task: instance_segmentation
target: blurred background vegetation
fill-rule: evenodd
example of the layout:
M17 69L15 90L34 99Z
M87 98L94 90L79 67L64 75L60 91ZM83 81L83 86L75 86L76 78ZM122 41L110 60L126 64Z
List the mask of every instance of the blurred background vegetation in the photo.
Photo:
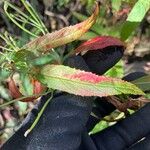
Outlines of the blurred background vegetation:
M99 16L95 25L91 29L90 31L80 38L80 40L57 49L61 49L60 55L64 55L68 49L72 49L76 47L81 41L87 40L93 37L100 35L108 35L120 38L127 42L127 48L124 56L122 60L110 70L106 74L106 75L120 78L127 74L131 72L138 71L143 72L150 73L150 12L147 11L150 7L150 0L147 7L143 3L144 9L138 6L138 1L143 2L146 0L101 0L101 6ZM95 0L28 0L31 4L44 23L50 33L66 26L72 25L84 20L92 13L93 7ZM34 105L34 102L32 103L15 102L15 103L11 105L0 110L0 144L7 140L14 132L20 124L24 118ZM6 33L6 30L11 36L15 37L16 44L20 47L35 37L25 32L19 28L13 23L9 19L4 11L3 4L4 0L0 0L0 33ZM8 73L0 70L0 104L12 100L12 98L9 93L7 82ZM95 128L91 133L97 132L97 131L109 126L109 125L114 124L105 121L101 121ZM26 13L25 7L20 0L6 0L14 5L19 7L21 11ZM36 34L37 36L43 33L34 26L27 26L27 29L32 33ZM136 9L134 12L135 17L131 14L127 21L127 18L133 9L136 4L139 14L136 14ZM120 117L123 115L116 112L109 116L112 120L112 118ZM5 46L5 41L1 37L0 41L0 45ZM9 11L17 17L16 11L14 9L10 9ZM23 23L24 27L26 24L26 19ZM49 58L44 58L45 62ZM22 22L18 18L18 22ZM133 17L136 20L132 20Z

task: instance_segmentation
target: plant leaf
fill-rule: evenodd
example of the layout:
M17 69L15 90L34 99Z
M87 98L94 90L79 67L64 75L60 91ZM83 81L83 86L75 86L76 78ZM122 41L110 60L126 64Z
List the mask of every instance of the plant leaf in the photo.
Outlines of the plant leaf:
M128 82L118 79L110 78L103 76L99 76L90 72L87 72L68 67L69 66L57 65L45 65L47 66L43 67L39 75L37 76L38 80L39 80L45 84L50 88L59 90L63 91L77 95L86 96L100 96L98 97L106 96L122 94L126 94L143 95L144 93L138 88L134 85Z
M96 22L91 28L90 31L91 29L94 33L102 35L104 32L102 31L106 29L102 28L104 27L102 26ZM84 15L77 12L73 12L73 15L80 21L82 21L88 18L88 17Z
M97 37L92 39L87 41L88 42L85 42L82 44L76 49L75 49L74 53L79 53L85 51L93 50L97 50L104 49L104 48L114 46L112 47L119 46L125 48L125 43L124 43L118 39L110 36L99 36Z
M144 96L148 99L150 99L150 93L148 93Z
M144 91L149 91L150 89L150 75L146 75L146 76L140 78L136 80L132 81L132 83L136 85Z
M16 82L12 79L14 78L10 78L10 81L8 83L8 88L12 97L16 99L16 98L20 98L22 95L17 86L15 83Z
M119 12L119 8L120 10L122 0L112 0L111 3L112 3L112 7L113 11L117 12L118 10Z
M31 60L35 59L36 58L34 54L35 53L31 53L33 52L26 50L22 49L18 51L13 53L11 60L12 59L15 65L15 69L16 67L17 71L22 72L28 72L31 67Z
M131 34L138 26L139 24L143 19L150 8L150 0L138 0L129 14L127 19L122 29L121 34L121 39L125 41L125 40L129 39L128 38Z
M124 74L123 63L123 62L121 59L118 63L106 72L105 75L109 77L122 78Z
M99 11L99 6L97 2L96 4L96 8L93 14L86 20L80 23L73 26L66 27L60 30L56 31L52 33L49 33L43 36L39 37L34 40L30 42L22 48L25 49L27 49L35 53L40 52L40 53L44 53L48 51L53 48L60 46L61 46L68 43L73 41L81 37L84 33L88 31L88 30L95 22L97 18Z
M19 90L22 92L20 93L24 93L22 94L26 96L33 95L33 91L34 87L32 83L31 82L31 78L27 73L24 73L20 74L21 85L19 86L22 88L19 88L23 90Z
M138 22L134 22L126 21L123 26L120 33L121 40L125 41L126 40L130 37L128 36L131 36L132 32L138 27L139 23Z
M10 78L10 81L8 82L8 86L11 96L16 99L23 97L22 93L19 91L19 89L15 83L16 82L12 79L14 78ZM35 80L34 79L32 83L34 87L33 92L33 94L38 94L42 93L45 89L45 88L42 84ZM39 97L40 96L32 96L31 94L31 97L24 98L20 101L24 102L28 102L33 101Z
M134 22L141 22L143 19L148 10L149 10L150 6L150 0L138 0L137 3L136 3L128 16L127 21Z

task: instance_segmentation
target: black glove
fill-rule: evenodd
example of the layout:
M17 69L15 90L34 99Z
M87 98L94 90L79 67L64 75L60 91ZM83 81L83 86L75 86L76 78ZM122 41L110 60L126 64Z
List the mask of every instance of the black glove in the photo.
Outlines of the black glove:
M30 127L37 115L39 111L43 105L50 95L44 96L41 99L41 100L28 115L17 132L3 145L2 150L112 150L119 150L127 148L135 144L133 148L138 146L135 143L144 137L147 136L146 139L137 144L142 144L148 148L147 140L149 140L148 135L150 131L150 123L149 119L150 109L150 105L145 106L145 107L130 117L105 130L90 137L88 134L88 132L95 124L98 120L90 116L92 110L92 106L93 98L88 96L87 98L64 93L56 94L46 109L43 114L40 120L31 133L25 138L24 135L25 131ZM98 98L100 104L97 110L99 114L99 117L103 117L111 112L115 109L112 105L102 99L102 98ZM75 67L80 69L89 70L86 64L86 58L82 59L83 58L79 56L69 59L68 64ZM121 54L122 52L119 50L113 52L117 55L113 56L114 62L121 56L116 54L118 53ZM108 55L106 62L100 60L94 65L105 64L110 59ZM108 69L107 65L107 69L103 68L103 73ZM100 70L96 71L100 73Z

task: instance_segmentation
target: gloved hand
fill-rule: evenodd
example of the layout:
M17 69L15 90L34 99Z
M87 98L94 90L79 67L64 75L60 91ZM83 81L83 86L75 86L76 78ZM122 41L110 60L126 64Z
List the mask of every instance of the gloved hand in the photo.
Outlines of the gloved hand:
M40 101L28 115L17 132L3 145L2 150L111 150L134 149L138 150L140 146L145 150L150 149L149 145L150 122L149 118L150 110L150 106L149 104L136 113L124 120L120 122L113 126L106 129L101 132L91 136L88 135L88 131L96 124L98 120L90 115L92 109L93 97L85 97L75 96L70 94L64 93L59 93L61 94L56 94L44 112L38 123L30 134L26 138L24 135L25 131L30 127L37 115L39 111L45 102L50 96L49 94L42 97ZM84 60L82 57L78 56L69 59L67 63L70 66L86 70L91 70L94 68L94 72L101 74L105 72L110 66L105 64L111 64L115 62L120 59L122 55L122 51L118 50L108 54L104 54L106 60L96 59L94 64L94 57L92 60L93 65L97 66L100 64L102 73L98 70L98 67L88 68L89 64L87 65L88 56L84 56ZM96 110L99 118L101 118L113 111L115 108L110 104L103 98L97 98L99 106ZM139 142L143 137L147 138ZM94 55L90 55L91 58Z

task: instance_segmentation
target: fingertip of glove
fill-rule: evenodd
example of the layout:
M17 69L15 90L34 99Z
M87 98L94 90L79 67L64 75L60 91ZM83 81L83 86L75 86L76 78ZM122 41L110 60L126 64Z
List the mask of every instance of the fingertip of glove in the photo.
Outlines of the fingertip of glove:
M84 59L80 56L71 56L73 57L69 57L69 58L65 60L64 65L70 66L70 67L83 70L88 71L89 71L89 69Z
M146 73L142 72L134 72L130 73L124 77L122 79L126 81L132 81L142 77L146 75Z
M94 106L93 111L97 116L102 117L107 116L108 115L116 109L116 107L110 103L109 103L105 97L102 98L98 97L95 101L95 108Z
M103 74L109 69L115 65L122 57L124 52L124 47L118 46L114 47L108 47L104 49L100 50L98 50L88 51L84 56L83 54L83 59L84 59L86 63L89 67L91 71L97 74Z

